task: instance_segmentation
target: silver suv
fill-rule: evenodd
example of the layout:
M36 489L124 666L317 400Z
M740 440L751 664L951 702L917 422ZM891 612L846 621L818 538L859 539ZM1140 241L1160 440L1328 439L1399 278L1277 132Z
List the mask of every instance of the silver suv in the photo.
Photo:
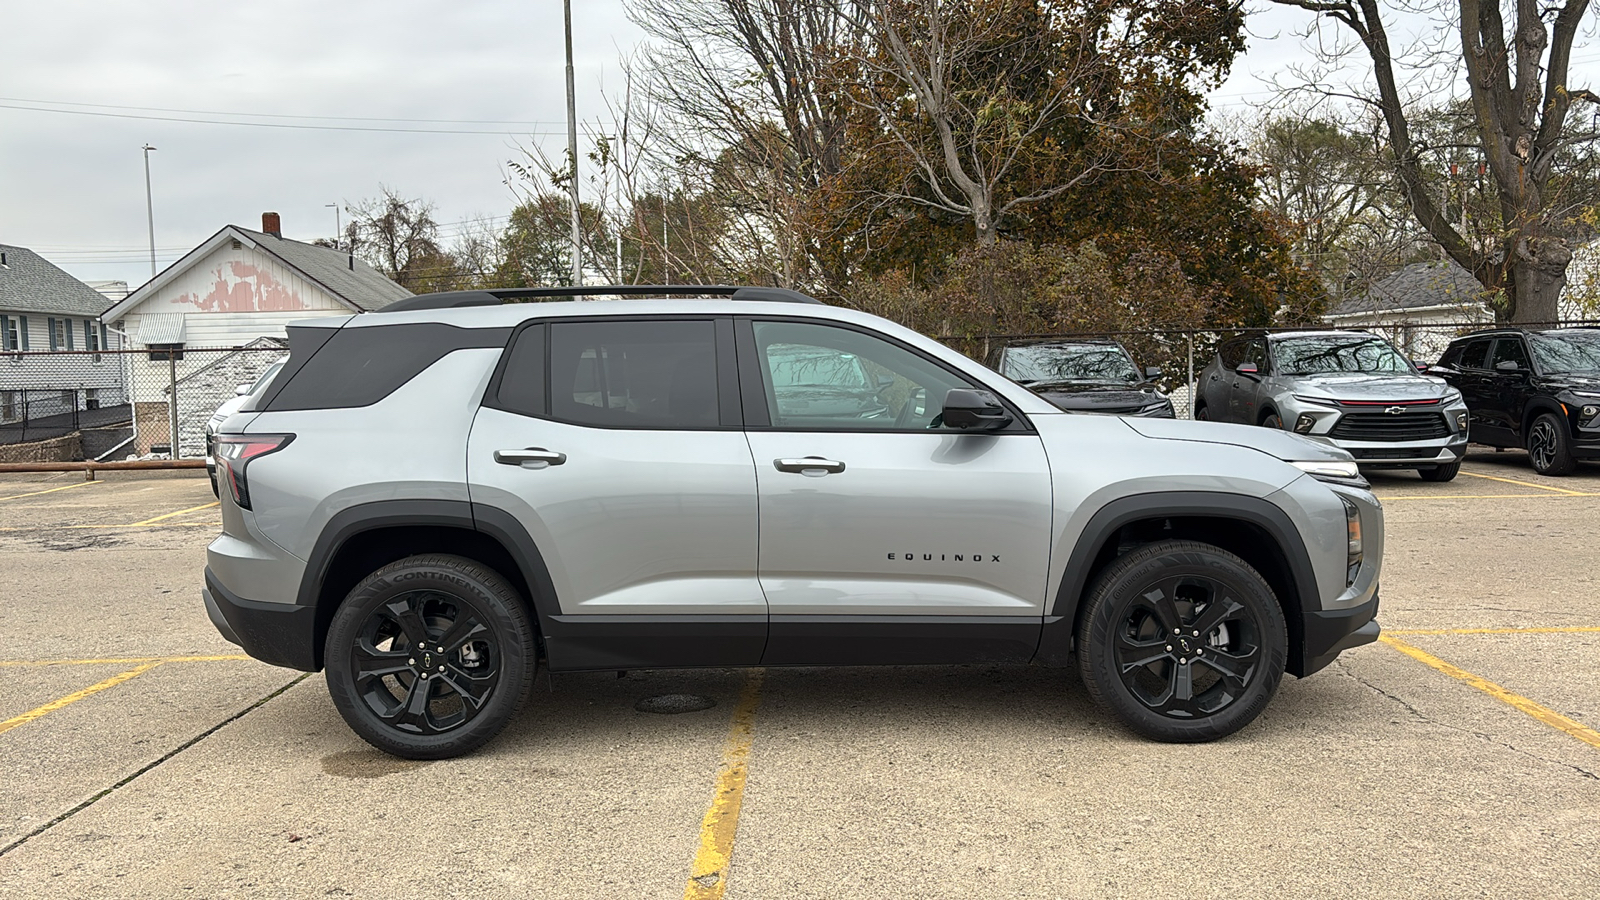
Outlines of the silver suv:
M219 430L224 532L209 546L203 600L221 634L265 662L325 674L333 702L350 726L371 744L401 757L438 758L468 752L492 738L517 713L540 661L552 671L748 666L1017 664L1076 665L1093 697L1136 732L1161 741L1210 741L1244 727L1264 709L1285 671L1305 677L1376 635L1383 512L1346 452L1290 434L1184 421L1070 415L959 353L885 320L768 288L611 287L452 293L411 298L375 314L307 321L289 327L290 359L280 374ZM526 303L582 295L618 296L610 301Z
M1389 342L1378 336L1362 332L1324 331L1246 336L1222 343L1210 364L1199 374L1195 418L1295 431L1348 451L1362 468L1413 468L1426 481L1449 481L1457 476L1468 441L1468 412L1461 393L1439 377L1425 376Z

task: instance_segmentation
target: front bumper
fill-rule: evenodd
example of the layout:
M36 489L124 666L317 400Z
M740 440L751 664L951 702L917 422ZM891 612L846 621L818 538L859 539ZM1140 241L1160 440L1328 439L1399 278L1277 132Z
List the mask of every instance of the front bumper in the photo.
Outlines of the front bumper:
M224 638L240 646L250 656L270 664L305 671L315 671L320 668L317 661L315 608L309 606L251 601L234 595L219 584L211 570L207 567L202 597L209 617Z
M1343 440L1327 438L1322 439L1350 453L1362 468L1412 468L1422 466L1448 465L1459 462L1465 456L1468 440L1465 435L1453 435L1449 438L1422 442L1392 443L1388 442Z
M1327 666L1342 652L1377 640L1382 630L1375 618L1379 607L1379 599L1376 593L1368 603L1347 609L1304 611L1304 663L1301 677L1307 676Z

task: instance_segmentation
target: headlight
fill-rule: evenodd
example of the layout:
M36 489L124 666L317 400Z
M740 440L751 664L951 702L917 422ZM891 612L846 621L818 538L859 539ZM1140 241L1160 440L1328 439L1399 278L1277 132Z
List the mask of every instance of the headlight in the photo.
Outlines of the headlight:
M1441 403L1444 405L1451 405L1462 401L1462 393L1458 390L1451 387L1443 396Z
M1293 398L1302 402L1337 408L1341 405L1336 400L1328 398L1295 394L1294 393Z
M1365 479L1361 476L1357 463L1350 461L1332 460L1334 461L1290 461L1290 463L1318 480L1345 485L1365 488L1369 486Z
M1352 501L1341 495L1340 499L1345 508L1347 523L1347 587L1354 583L1363 557L1363 549L1362 530L1359 509Z

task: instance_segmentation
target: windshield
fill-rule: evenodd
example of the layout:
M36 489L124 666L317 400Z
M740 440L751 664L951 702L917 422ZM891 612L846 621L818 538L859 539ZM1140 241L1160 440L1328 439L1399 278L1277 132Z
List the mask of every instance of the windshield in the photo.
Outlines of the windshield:
M1600 331L1574 329L1545 333L1538 333L1529 335L1534 355L1542 371L1549 373L1592 372L1600 371Z
M1130 357L1119 345L1097 344L1062 345L1061 344L1009 347L1005 350L1001 373L1022 385L1058 382L1089 381L1137 382L1141 379Z
M868 386L867 375L858 358L851 354L842 354L831 351L819 352L819 348L796 345L772 344L767 349L769 367L775 387L795 386L864 388Z
M1416 373L1411 363L1385 340L1368 335L1324 335L1278 340L1273 344L1278 374L1301 375L1342 372L1361 373Z

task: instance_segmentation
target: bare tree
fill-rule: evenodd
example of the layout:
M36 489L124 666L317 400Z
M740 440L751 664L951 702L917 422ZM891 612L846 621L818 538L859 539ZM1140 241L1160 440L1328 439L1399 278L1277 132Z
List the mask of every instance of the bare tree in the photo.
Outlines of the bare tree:
M346 212L351 217L345 228L344 243L349 250L407 288L414 290L421 288L428 277L437 275L447 257L440 248L433 205L425 200L404 197L392 188L380 186L380 196L346 204Z
M1430 188L1421 147L1414 139L1412 118L1396 74L1398 64L1377 0L1272 0L1338 21L1358 37L1370 60L1377 96L1362 98L1382 114L1396 172L1412 214L1449 257L1468 270L1487 288L1505 292L1502 316L1516 322L1554 321L1572 252L1559 216L1552 215L1552 192L1559 162L1573 146L1600 138L1593 129L1574 131L1568 120L1574 101L1600 102L1594 92L1568 85L1572 45L1590 0L1538 3L1533 0L1515 0L1510 23L1503 14L1501 0L1459 0L1438 5L1440 13L1459 16L1460 60L1473 115L1475 136L1493 183L1500 221L1500 233L1492 240L1476 242L1459 230Z

